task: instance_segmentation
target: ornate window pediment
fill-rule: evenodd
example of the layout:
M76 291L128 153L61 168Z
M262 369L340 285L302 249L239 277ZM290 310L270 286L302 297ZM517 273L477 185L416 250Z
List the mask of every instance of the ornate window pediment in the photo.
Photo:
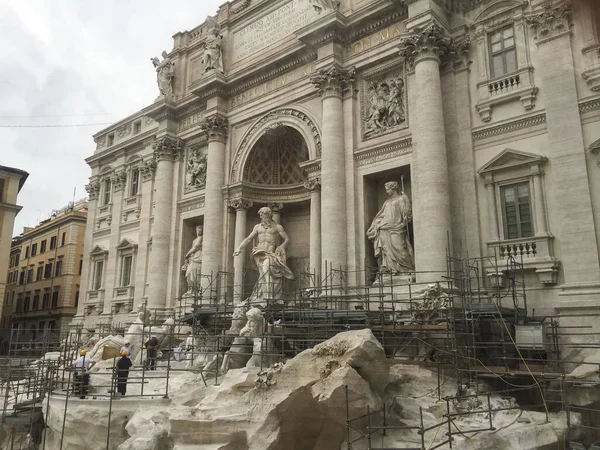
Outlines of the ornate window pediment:
M104 256L108 254L108 250L104 247L100 245L95 245L89 255L93 257Z
M121 242L117 247L118 252L119 251L134 250L137 248L137 243L136 243L129 239L125 238Z
M511 149L505 149L481 168L478 172L484 174L497 172L520 168L528 168L534 165L539 165L545 162L547 158L542 156Z

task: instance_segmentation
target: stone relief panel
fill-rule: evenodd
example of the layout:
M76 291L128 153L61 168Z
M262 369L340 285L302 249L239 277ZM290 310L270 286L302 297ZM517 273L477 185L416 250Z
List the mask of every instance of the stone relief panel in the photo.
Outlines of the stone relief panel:
M207 157L205 152L201 150L200 145L190 146L188 150L186 166L185 187L185 192L204 188L206 184Z
M405 73L403 68L397 68L396 70L385 74L372 77L368 77L363 80L361 91L361 114L362 118L361 125L363 139L370 139L385 134L400 130L408 127L407 114L407 99L405 85Z

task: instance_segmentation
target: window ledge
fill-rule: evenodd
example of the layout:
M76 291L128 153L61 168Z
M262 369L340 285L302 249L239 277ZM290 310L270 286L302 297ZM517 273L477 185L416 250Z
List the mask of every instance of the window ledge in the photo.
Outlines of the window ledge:
M552 235L548 234L525 238L506 240L491 241L487 243L489 256L496 256L496 263L490 262L487 268L488 277L497 277L499 272L505 272L508 266L509 258L514 258L515 262L523 265L523 270L528 271L535 271L541 284L548 285L556 284L560 262L553 255L552 242L554 238Z
M111 301L114 303L121 303L126 302L134 297L135 287L132 285L128 286L115 287L113 293L113 297Z
M494 78L478 83L479 100L475 106L483 122L487 122L491 121L493 108L501 104L510 102L520 100L525 110L530 112L535 106L535 101L538 93L538 89L533 83L533 67L529 66L518 70L518 71Z

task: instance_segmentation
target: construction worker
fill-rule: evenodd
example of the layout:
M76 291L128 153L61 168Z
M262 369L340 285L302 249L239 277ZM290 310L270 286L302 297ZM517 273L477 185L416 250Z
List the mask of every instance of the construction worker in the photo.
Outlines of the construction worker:
M117 390L123 397L126 393L128 376L129 374L129 370L132 365L132 363L129 357L127 350L121 350L121 358L117 364Z
M90 358L86 358L86 350L80 350L80 357L76 359L73 364L74 370L74 382L75 391L80 393L80 399L84 399L87 394L88 387L89 383L90 374L89 370L97 363Z

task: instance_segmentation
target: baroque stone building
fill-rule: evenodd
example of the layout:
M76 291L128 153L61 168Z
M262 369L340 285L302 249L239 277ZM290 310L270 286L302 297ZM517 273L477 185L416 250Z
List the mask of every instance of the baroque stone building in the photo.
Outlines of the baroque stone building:
M190 31L175 33L173 50L154 60L160 96L148 107L93 136L98 148L87 160L92 170L82 283L77 322L88 324L126 321L135 304L147 301L150 308L170 309L184 292L181 269L198 225L203 225L202 274L232 273L235 286L243 286L249 255L232 256L257 219L257 210L269 204L290 238L286 261L296 276L305 271L324 279L329 266L348 270L348 284L372 284L364 267L376 265L374 250L365 233L386 197L385 182L397 181L412 203L413 221L409 228L418 281L437 281L446 273L448 253L476 258L496 255L500 265L511 251L525 249L523 260L530 309L566 315L598 313L600 288L600 167L600 9L597 1L537 0L238 0L224 4L214 17ZM483 283L495 282L482 274ZM238 300L248 294L237 290Z

